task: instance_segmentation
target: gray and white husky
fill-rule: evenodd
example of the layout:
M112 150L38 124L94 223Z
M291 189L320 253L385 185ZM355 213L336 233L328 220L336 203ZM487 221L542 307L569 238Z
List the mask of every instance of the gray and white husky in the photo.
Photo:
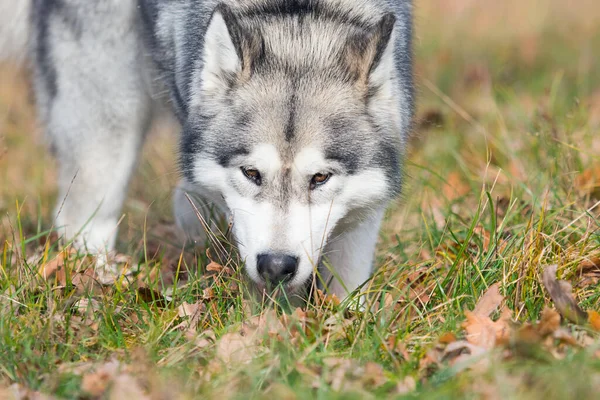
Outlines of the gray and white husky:
M119 217L131 174L157 104L167 105L181 125L180 164L183 178L174 196L176 221L193 237L200 237L202 228L185 192L191 194L201 211L212 205L230 216L236 241L249 276L260 288L281 283L290 294L304 287L317 270L321 286L342 298L370 278L379 228L388 202L400 191L404 142L411 125L413 106L411 51L411 0L1 0L0 31L6 53L22 42L19 32L29 31L30 57L39 114L59 163L59 196L55 217L64 234L89 250L99 252L113 250ZM30 29L18 29L15 13L30 14Z

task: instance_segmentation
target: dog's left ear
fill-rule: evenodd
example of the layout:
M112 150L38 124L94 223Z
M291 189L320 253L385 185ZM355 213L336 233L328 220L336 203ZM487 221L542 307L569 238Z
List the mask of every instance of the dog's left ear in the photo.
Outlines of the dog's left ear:
M394 69L394 50L393 35L396 18L392 13L386 13L377 24L365 32L352 36L347 47L346 56L350 72L357 80L360 85L376 85L386 81Z
M263 51L263 43L260 37L249 32L243 27L228 5L221 3L216 8L209 23L204 40L203 58L204 62L203 71L203 81L204 89L216 89L228 87L236 80L247 79L251 74L254 66Z

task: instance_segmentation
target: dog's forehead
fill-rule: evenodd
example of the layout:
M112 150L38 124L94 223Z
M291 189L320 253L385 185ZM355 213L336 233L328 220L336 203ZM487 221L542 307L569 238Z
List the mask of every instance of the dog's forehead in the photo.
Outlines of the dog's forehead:
M364 102L351 85L344 82L330 81L318 76L295 79L288 77L269 76L271 77L258 77L234 94L237 113L244 113L245 133L252 147L262 143L272 144L276 149L284 164L291 164L299 154L308 154L305 149L315 149L319 149L324 158L346 158L351 155L356 156L348 149L360 145L361 132L368 130Z
M282 151L276 145L269 143L261 143L254 145L248 157L248 162L254 167L258 169L268 178L277 177L287 179L291 179L295 174L303 177L308 174L313 174L317 172L324 172L328 165L327 153L318 147L310 146L299 148L296 152Z

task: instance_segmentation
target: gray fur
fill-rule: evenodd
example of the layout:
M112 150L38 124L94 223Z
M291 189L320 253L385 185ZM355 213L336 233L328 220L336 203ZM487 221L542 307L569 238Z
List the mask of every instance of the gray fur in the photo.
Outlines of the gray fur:
M202 210L207 202L231 213L241 253L246 252L248 273L256 281L255 252L278 251L301 257L307 243L293 226L306 222L299 210L325 210L339 198L343 204L335 204L331 225L319 220L320 229L307 228L307 235L325 236L309 246L303 263L319 264L324 253L333 263L339 274L325 274L335 293L343 296L369 277L379 224L388 201L400 191L404 142L411 125L413 110L411 47L411 0L153 0L33 0L31 45L38 109L59 160L59 196L56 219L68 237L77 237L80 244L95 251L112 250L117 225L128 182L156 105L169 104L182 127L180 159L183 178L175 197L177 222L196 238L199 234L193 211L181 193L190 192ZM270 213L265 234L273 239L266 242L253 238L252 227L239 226L253 219L239 213L247 203ZM274 171L255 185L243 178L241 170L256 162L256 154L270 154L265 169ZM321 186L309 184L314 173L328 173L332 181ZM307 276L299 274L288 286L303 287ZM313 158L322 164L323 171L309 170ZM328 279L338 275L349 283L346 287ZM373 193L361 179L373 179ZM295 169L302 160L305 171Z
M15 1L5 0L0 2L0 60L22 61L26 54L25 50L29 36L29 26L30 2L21 0Z

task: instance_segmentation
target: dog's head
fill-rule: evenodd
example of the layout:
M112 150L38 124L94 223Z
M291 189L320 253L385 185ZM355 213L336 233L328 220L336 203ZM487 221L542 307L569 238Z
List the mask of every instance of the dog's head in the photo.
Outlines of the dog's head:
M194 80L196 87L183 137L183 166L189 180L221 193L233 215L233 231L248 274L259 285L283 283L288 291L300 287L309 279L330 238L358 223L371 212L381 209L399 190L402 136L407 124L406 114L398 111L404 106L394 56L395 18L390 14L382 14L370 20L347 22L351 16L341 13L338 19L319 15L318 9L311 14L279 16L267 15L263 19L242 8L234 10L222 5L213 14L206 33L203 54L203 67Z

